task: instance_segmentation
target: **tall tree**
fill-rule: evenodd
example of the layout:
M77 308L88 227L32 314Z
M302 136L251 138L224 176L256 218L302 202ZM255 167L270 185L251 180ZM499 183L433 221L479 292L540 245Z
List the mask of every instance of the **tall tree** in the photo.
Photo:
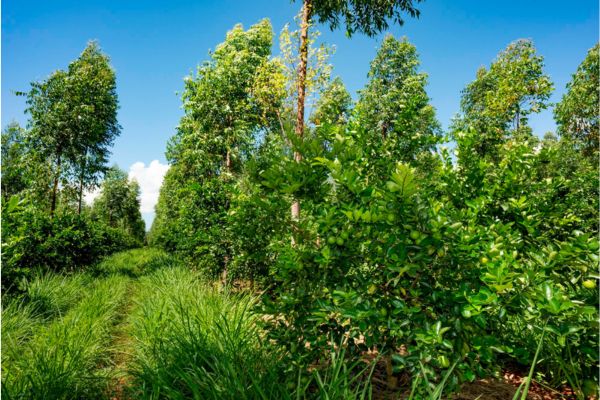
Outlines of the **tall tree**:
M440 126L435 117L435 111L426 92L427 74L418 71L419 61L416 49L407 39L398 40L387 34L373 61L368 75L369 80L366 86L360 93L360 99L357 106L357 112L361 126L368 132L376 133L379 138L373 138L377 142L383 142L391 158L407 162L412 161L423 151L431 150L437 141L440 134Z
M309 28L314 17L319 23L328 24L332 30L344 23L348 36L358 31L372 36L387 28L390 20L402 24L404 13L416 18L420 13L413 3L417 3L421 0L372 0L368 1L360 0L331 1L325 0L303 0L300 27L299 63L297 73L297 81L298 89L295 132L300 139L304 135L305 114L305 98L309 40ZM292 219L297 220L300 215L300 201L294 200L291 209ZM293 155L296 162L301 162L302 156L297 150Z
M341 79L342 78L336 77L328 85L321 94L316 104L315 110L310 118L311 122L317 125L322 124L343 124L348 122L352 108L352 99Z
M477 131L479 136L477 145L473 146L480 155L487 154L494 146L504 141L507 137L515 135L530 135L531 131L527 124L528 116L533 113L538 113L549 106L549 98L553 89L553 85L549 77L543 70L544 66L543 57L538 55L532 41L528 40L518 40L508 45L505 50L501 52L488 69L483 67L478 70L476 79L468 85L463 91L461 102L462 115L454 124L453 131L458 132L470 129Z
M599 147L599 122L600 94L600 44L597 44L589 50L584 60L579 66L571 81L567 85L567 92L554 110L555 117L558 127L558 133L579 142L585 154L590 155L597 155Z
M101 186L101 191L100 195L94 202L92 208L92 215L104 221L110 226L122 229L137 240L139 243L143 243L145 232L145 224L141 216L140 205L140 189L138 184L135 180L129 181L127 173L116 166L114 166L107 171L105 179Z
M225 41L217 46L210 59L199 67L196 75L186 78L182 97L185 114L182 118L176 136L171 140L167 156L172 167L165 178L157 209L157 225L152 230L153 240L165 237L175 250L209 267L211 273L226 272L230 261L232 236L227 221L234 185L254 144L254 137L263 131L268 113L263 107L270 108L279 102L264 95L275 93L266 87L270 73L277 73L277 65L269 62L272 43L272 29L269 20L264 20L246 30L239 24L226 34ZM164 218L163 213L176 214L175 222ZM164 208L164 199L171 199ZM175 228L179 232L169 232ZM198 260L198 255L202 255L202 260Z
M76 137L68 123L69 115L69 109L67 83L67 74L63 71L56 71L44 81L31 83L31 90L25 94L27 98L26 102L28 106L26 112L30 113L29 128L29 136L37 148L41 156L51 160L52 166L52 186L50 208L50 215L54 214L57 203L57 195L60 181L65 179L65 172L68 168L71 160L76 159L77 151Z
M109 153L109 148L120 131L116 116L118 105L116 90L115 74L109 64L108 57L102 54L96 42L91 42L78 59L70 64L67 71L56 71L46 80L32 83L30 91L22 94L27 97L27 111L30 116L28 135L32 144L41 155L51 160L53 167L53 178L50 211L52 215L57 207L57 193L61 183L65 186L73 186L73 175L78 183L78 192L79 212L84 189L96 185L100 173L104 171Z
M78 183L78 212L81 212L83 193L85 189L90 189L97 185L99 177L107 168L106 164L110 153L109 149L120 132L120 127L117 120L118 99L116 91L116 79L114 71L110 66L108 56L102 53L97 43L92 41L87 46L77 60L70 64L68 70L68 81L69 91L72 103L71 108L72 117L68 121L73 124L73 130L76 134L79 147L76 167Z

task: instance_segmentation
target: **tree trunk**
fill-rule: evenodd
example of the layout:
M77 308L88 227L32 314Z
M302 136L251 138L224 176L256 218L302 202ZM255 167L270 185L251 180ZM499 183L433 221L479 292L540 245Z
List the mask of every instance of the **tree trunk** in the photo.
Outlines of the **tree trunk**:
M386 376L387 379L386 382L389 389L396 389L398 386L398 378L393 375L393 367L392 360L390 355L386 355L384 359L385 360Z
M228 149L226 153L226 159L225 161L227 172L231 172L232 163L231 161L230 150Z
M82 205L83 187L84 183L85 169L87 165L87 153L88 151L86 147L86 149L84 159L81 168L80 180L79 189L78 210L78 214L81 215Z
M56 208L57 198L57 193L58 187L61 168L61 156L60 152L57 158L57 169L54 180L52 196L51 205L50 215L53 216Z
M225 255L224 258L224 268L222 274L222 282L224 287L228 286L227 285L228 270L229 260L229 255ZM225 158L225 162L226 170L228 174L231 174L232 163L231 158L230 151L231 150L227 149ZM225 206L226 210L229 210L229 200L227 200Z
M302 16L299 55L298 80L298 101L297 105L296 134L300 139L303 135L304 127L305 97L308 54L308 32L311 14L311 0L304 0ZM293 221L298 221L300 214L300 203L296 198L291 207L291 215ZM294 161L299 162L303 159L299 151L294 151Z
M227 254L224 258L224 269L221 276L222 282L223 287L225 288L227 287L228 271L229 257Z

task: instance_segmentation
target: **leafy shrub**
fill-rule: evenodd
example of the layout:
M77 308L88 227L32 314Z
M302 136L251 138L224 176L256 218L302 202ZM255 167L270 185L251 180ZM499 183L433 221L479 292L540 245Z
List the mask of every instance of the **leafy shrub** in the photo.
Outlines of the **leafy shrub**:
M16 196L3 205L2 216L3 233L2 256L3 273L2 288L11 290L23 289L22 279L31 276L35 270L74 271L97 262L103 256L125 249L140 246L139 242L122 230L110 227L98 221L94 221L85 214L80 215L65 210L53 216L19 201Z
M496 371L506 355L528 365L543 334L546 330L542 364L536 370L555 383L565 380L582 395L583 387L597 387L598 355L590 349L598 346L598 319L596 279L598 242L589 230L589 217L598 213L571 195L579 190L580 182L572 182L558 170L551 177L540 173L539 160L549 154L535 151L532 142L511 139L497 148L498 160L461 158L457 169L446 155L443 166L434 172L437 183L420 185L417 179L421 173L402 163L389 170L388 178L380 181L369 175L373 167L385 171L385 159L379 162L363 158L364 138L360 132L336 138L326 156L303 161L308 164L326 166L333 191L313 210L315 214L298 224L305 237L293 244L283 239L277 244L279 256L273 270L275 286L264 302L271 338L289 350L294 364L308 364L320 359L330 340L347 342L352 359L374 348L387 357L390 372L400 372L421 378L422 387L416 389L425 396L428 385L436 385L454 362L447 384L451 388ZM283 182L292 175L277 176ZM551 150L557 158L561 151ZM471 140L467 133L461 140Z

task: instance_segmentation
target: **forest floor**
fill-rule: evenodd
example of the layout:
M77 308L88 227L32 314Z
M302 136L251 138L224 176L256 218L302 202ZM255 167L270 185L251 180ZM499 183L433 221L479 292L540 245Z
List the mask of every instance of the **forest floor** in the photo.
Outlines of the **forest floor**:
M255 326L256 319L248 311L254 298L247 295L227 295L205 283L194 273L185 268L174 266L174 260L158 250L141 249L118 254L106 260L89 272L65 276L54 274L41 276L32 282L22 299L3 299L2 322L2 396L6 398L51 399L97 398L117 400L144 398L280 398L271 388L254 395L246 391L248 383L257 384L253 369L262 368L269 363L257 347L259 332ZM462 391L450 398L458 400L511 399L522 378L523 373L507 372L502 380L481 380L464 386ZM569 394L557 392L534 383L528 398L538 400L569 398ZM373 399L396 399L404 397L402 391L389 391L373 383ZM275 384L266 378L264 387ZM280 367L273 364L273 372Z

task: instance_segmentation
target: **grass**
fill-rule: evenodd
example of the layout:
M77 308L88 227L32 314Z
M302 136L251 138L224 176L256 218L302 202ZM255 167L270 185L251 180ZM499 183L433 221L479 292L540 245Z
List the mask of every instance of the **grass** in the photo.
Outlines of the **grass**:
M96 276L122 275L137 278L148 274L156 270L173 266L178 264L177 260L163 251L155 248L144 248L140 249L135 249L114 254L98 264L92 269L92 273Z
M3 366L10 362L13 357L18 354L18 350L27 343L38 329L45 324L66 313L68 309L78 302L85 292L82 288L86 287L91 281L88 276L81 274L76 274L68 276L50 273L45 275L39 275L28 284L26 293L23 298L11 299L13 298L3 299L2 320L2 341L3 345L2 360Z
M257 299L248 293L227 292L208 283L195 272L180 265L177 260L158 250L142 249L114 254L88 272L68 275L51 274L36 277L28 284L26 293L22 298L5 300L2 315L2 396L7 399L79 399L110 398L116 394L121 399L370 399L370 387L353 372L360 368L368 375L370 367L347 366L343 349L333 349L323 367L310 372L293 368L284 362L284 352L266 342L253 308Z
M135 354L131 372L135 382L134 386L140 388L136 395L145 398L245 399L252 398L275 398L270 395L276 390L276 382L267 382L266 377L273 362L273 355L264 353L261 348L260 335L256 323L256 317L250 312L255 300L251 296L223 293L200 280L196 274L183 268L161 270L140 280L139 293L136 301L137 305L132 315L131 336L135 338Z
M156 399L325 399L364 399L370 397L370 386L359 382L351 372L356 368L346 365L343 349L332 351L326 368L309 372L299 370L285 371L282 351L265 342L256 316L252 311L256 299L250 295L224 292L206 283L193 272L184 268L161 269L140 279L135 310L131 315L131 336L135 338L133 359L130 373L133 378L131 396L135 398Z
M10 399L19 398L42 399L99 398L104 389L107 378L99 366L103 364L110 338L111 321L125 293L126 281L119 277L111 277L93 284L88 288L89 292L80 302L72 307L64 316L38 328L24 345L17 348L4 348L10 355L3 365L3 374L2 397Z

